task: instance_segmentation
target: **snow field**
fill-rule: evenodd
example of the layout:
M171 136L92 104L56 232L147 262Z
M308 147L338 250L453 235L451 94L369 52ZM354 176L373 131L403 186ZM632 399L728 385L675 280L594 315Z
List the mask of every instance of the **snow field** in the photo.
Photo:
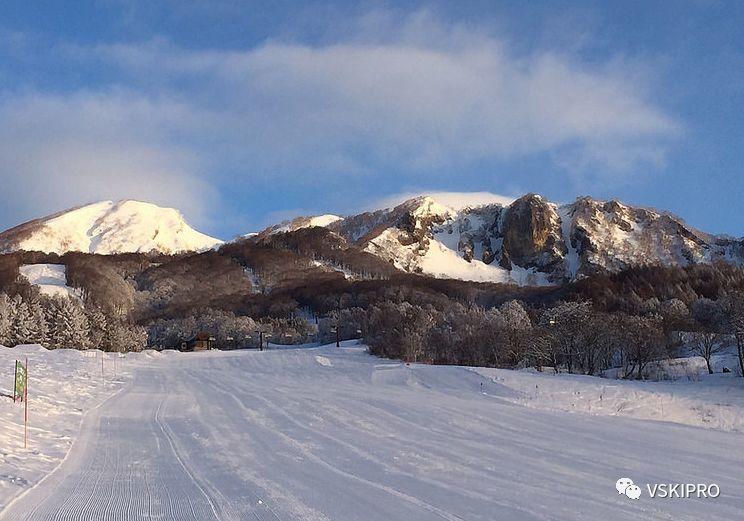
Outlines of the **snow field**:
M66 266L61 264L33 264L20 266L19 270L20 274L28 280L30 284L37 285L41 293L47 295L75 298L79 298L79 291L74 288L67 286L66 271Z
M695 372L695 378L661 382L609 379L578 375L539 373L531 370L515 371L485 368L471 369L481 376L507 387L515 392L510 401L524 406L541 409L602 416L616 416L670 422L694 426L744 433L744 380L732 373L711 375ZM706 367L701 358L696 365Z
M40 346L28 345L14 348L0 347L0 505L5 505L10 499L38 481L49 472L64 458L77 434L84 413L121 388L131 370L128 361L109 354L105 355L103 378L101 374L101 351L84 352L72 350L48 351ZM25 361L26 356L29 361L29 440L28 449L23 448L23 423L24 405L20 402L14 404L12 399L15 360Z
M611 404L632 393L648 401L646 383L621 382L616 393L606 388L616 382L595 378L403 363L377 359L347 342L343 348L328 347L263 351L186 353L142 353L127 361L130 382L100 407L89 409L72 450L58 469L0 514L0 520L69 521L158 519L163 521L260 520L375 520L524 521L571 520L734 520L744 509L743 434L718 428L703 428L668 421L651 421L602 411L568 412L567 404L580 402L574 397L600 393ZM615 481L626 476L638 483L675 482L718 483L722 495L714 500L631 500L616 493ZM691 396L697 388L710 394L711 401L733 394L733 389L705 380L689 383ZM96 360L64 355L82 373ZM539 390L534 400L526 398L536 384ZM564 405L547 411L548 402ZM60 353L41 354L49 359Z

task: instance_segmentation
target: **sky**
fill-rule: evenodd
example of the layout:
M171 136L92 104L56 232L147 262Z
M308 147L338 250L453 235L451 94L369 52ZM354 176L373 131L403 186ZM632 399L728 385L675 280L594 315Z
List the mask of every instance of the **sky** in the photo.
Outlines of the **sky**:
M0 185L5 196L0 209L0 229L70 207L105 199L138 199L178 208L196 228L226 240L293 216L324 213L353 214L414 194L476 192L506 200L533 191L559 203L584 195L669 210L704 231L744 236L744 165L744 2L692 1L550 1L512 2L460 0L456 2L246 1L5 1L0 5Z

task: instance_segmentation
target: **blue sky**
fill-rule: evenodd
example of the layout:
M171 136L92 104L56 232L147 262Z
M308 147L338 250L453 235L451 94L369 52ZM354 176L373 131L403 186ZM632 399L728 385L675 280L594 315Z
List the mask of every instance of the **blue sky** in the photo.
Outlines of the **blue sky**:
M0 9L0 180L6 196L0 211L0 228L68 207L102 199L137 198L180 208L199 229L227 239L289 216L311 213L354 213L407 193L475 191L513 196L532 191L562 203L587 194L670 210L705 231L744 236L744 217L740 201L744 193L744 3L707 1L541 2L460 1L456 2L188 2L102 2L5 1Z

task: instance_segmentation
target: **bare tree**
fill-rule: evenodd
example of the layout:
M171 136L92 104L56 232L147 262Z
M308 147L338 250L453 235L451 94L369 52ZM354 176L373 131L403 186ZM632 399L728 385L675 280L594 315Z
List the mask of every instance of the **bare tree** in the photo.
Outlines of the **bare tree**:
M722 299L722 305L725 315L725 327L728 332L733 335L736 342L740 376L744 377L744 292L738 291L736 292L731 292Z
M503 340L505 355L507 363L512 366L520 364L527 354L529 346L529 338L533 330L533 326L529 316L521 303L515 300L512 300L505 303L498 309L497 323L500 329Z
M721 343L721 336L718 332L701 330L692 332L692 352L704 358L709 375L714 373L711 361L713 355L720 353L725 349L725 345Z
M692 351L704 358L709 374L714 372L711 361L712 356L725 350L725 346L721 341L721 333L724 323L724 314L722 309L718 302L706 298L702 298L693 302L691 310L694 321L694 330L692 336L693 340Z
M626 333L625 357L625 378L631 378L636 371L636 379L643 379L646 366L651 362L665 356L665 340L660 316L650 315L652 316L628 316L622 325Z
M564 365L569 373L573 373L580 363L580 355L587 340L592 312L591 301L581 302L563 302L554 307L547 310L541 315L541 323L544 333L544 341L549 348L555 365Z

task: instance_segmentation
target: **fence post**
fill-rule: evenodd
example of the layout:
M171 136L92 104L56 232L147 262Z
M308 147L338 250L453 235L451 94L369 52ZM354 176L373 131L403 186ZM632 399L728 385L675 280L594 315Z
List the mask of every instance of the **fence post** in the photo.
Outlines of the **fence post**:
M14 370L13 391L13 399L14 403L16 403L17 393L16 382L17 384L18 370L17 372L18 366L18 360L16 360L15 363Z

